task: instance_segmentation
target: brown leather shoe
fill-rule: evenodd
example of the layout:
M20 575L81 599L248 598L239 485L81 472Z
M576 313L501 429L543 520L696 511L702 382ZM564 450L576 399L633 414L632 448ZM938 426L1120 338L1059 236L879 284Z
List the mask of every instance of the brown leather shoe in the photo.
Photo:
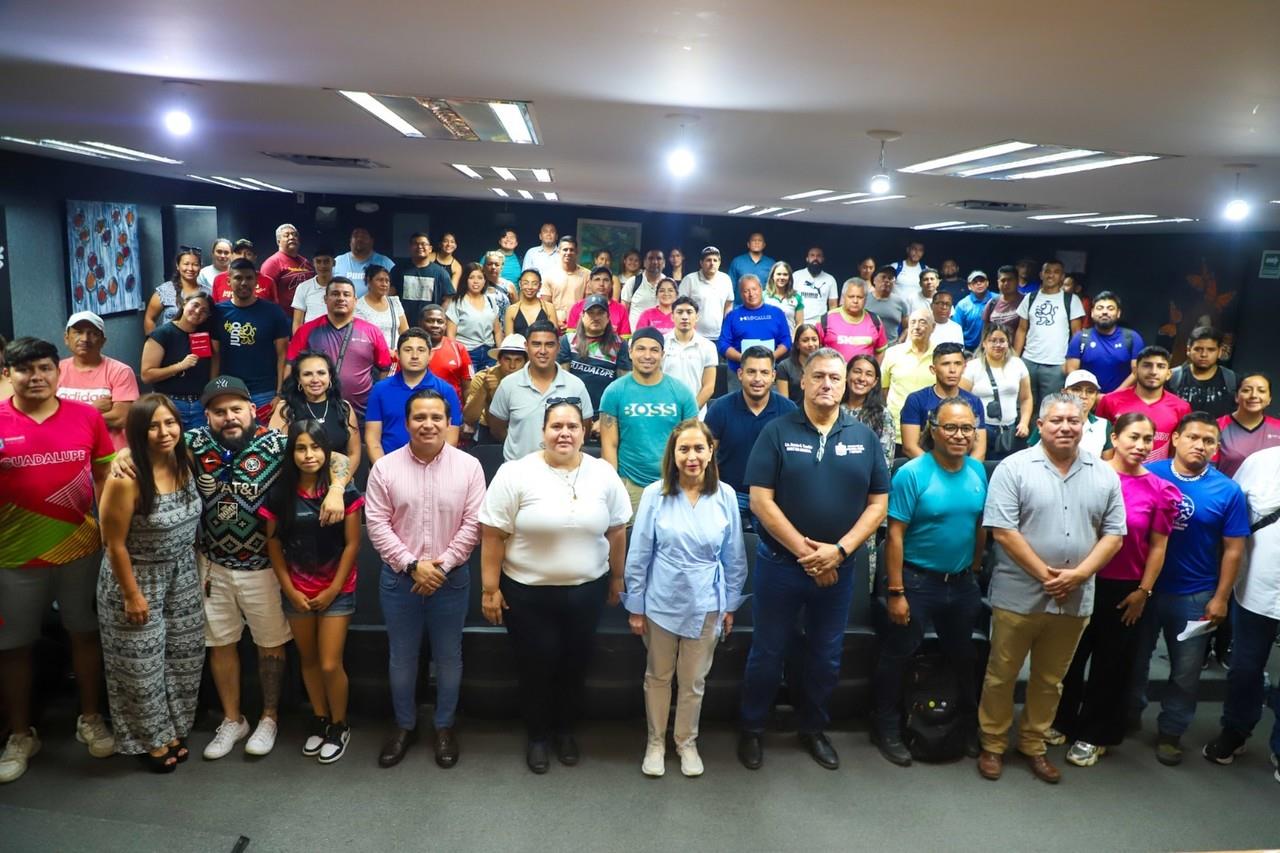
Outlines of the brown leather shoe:
M1034 775L1039 779L1050 784L1057 784L1061 778L1061 772L1049 761L1045 755L1025 756Z
M459 753L459 746L451 728L441 728L436 730L435 737L435 762L442 768L450 768L457 764Z
M978 771L982 777L991 780L997 780L1002 776L1003 760L1003 755L982 750L978 756L977 761L977 765Z

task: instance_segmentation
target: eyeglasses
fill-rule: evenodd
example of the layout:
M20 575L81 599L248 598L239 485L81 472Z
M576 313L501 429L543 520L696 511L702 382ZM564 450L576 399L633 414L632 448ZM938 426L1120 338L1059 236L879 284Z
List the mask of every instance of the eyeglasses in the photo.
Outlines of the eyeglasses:
M941 425L934 423L933 426L949 436L953 436L959 434L966 436L970 436L976 433L976 426L969 424L956 424L950 423Z
M576 408L581 408L581 398L576 396L571 397L557 397L551 398L546 401L546 408L549 409L562 404L572 405Z
M185 245L181 245L177 248L181 254L193 254L197 256L202 256L202 249L199 247Z

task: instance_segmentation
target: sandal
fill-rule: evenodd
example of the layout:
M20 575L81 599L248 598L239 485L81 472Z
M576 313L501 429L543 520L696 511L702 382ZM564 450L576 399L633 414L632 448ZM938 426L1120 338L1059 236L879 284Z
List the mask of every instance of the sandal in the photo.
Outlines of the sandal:
M148 770L153 773L164 774L175 771L179 760L171 749L167 748L165 752L158 756L151 755L148 751L136 756L140 763Z
M187 744L187 738L177 738L176 745L171 745L170 748L174 753L178 764L184 763L188 760L190 753Z

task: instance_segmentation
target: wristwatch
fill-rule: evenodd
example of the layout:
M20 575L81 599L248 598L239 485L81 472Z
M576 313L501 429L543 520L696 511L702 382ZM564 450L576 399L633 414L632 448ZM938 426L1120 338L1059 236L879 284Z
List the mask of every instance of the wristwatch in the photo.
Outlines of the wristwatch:
M841 556L842 562L848 560L849 556L848 552L841 543L837 541L835 544Z
M886 593L888 597L905 597L905 588L887 588Z
M404 570L405 574L411 576L416 568L417 560L411 560L406 563Z

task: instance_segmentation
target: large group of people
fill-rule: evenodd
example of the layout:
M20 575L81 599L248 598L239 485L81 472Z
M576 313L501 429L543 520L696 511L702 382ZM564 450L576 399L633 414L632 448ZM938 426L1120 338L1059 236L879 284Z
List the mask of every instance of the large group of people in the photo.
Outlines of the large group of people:
M138 370L102 354L107 324L89 311L68 318L63 359L54 343L26 336L5 344L0 397L0 702L8 716L0 783L20 778L41 744L31 719L32 647L54 602L70 641L80 701L75 736L94 756L133 755L151 772L171 773L187 760L203 669L208 665L222 718L202 757L270 753L277 742L287 644L294 643L312 718L297 738L302 753L326 765L341 760L352 737L343 647L357 602L360 542L366 532L381 562L377 592L388 639L393 724L377 762L398 765L417 740L421 644L427 636L437 684L431 742L440 768L460 762L456 724L471 583L480 583L481 616L510 635L531 772L577 763L587 674L604 608L620 605L645 648L643 775L663 776L674 691L673 742L683 776L703 774L698 735L702 696L716 650L750 600L751 646L742 676L738 760L758 770L779 685L787 680L800 744L823 768L841 763L827 732L851 609L869 595L879 641L872 682L871 738L886 761L905 766L924 756L903 696L928 629L954 684L953 742L986 779L999 779L1011 747L1045 783L1062 779L1046 748L1069 742L1066 761L1088 768L1131 735L1147 703L1149 660L1163 637L1171 666L1155 728L1154 758L1180 764L1211 639L1231 663L1221 733L1200 751L1207 760L1230 765L1259 722L1266 696L1265 665L1280 623L1280 421L1270 416L1271 377L1221 364L1223 335L1208 326L1191 332L1184 362L1121 324L1122 297L1107 290L1088 299L1059 261L1000 266L995 293L981 269L963 278L954 259L930 268L917 241L893 264L866 258L843 284L826 270L823 247L811 246L798 267L769 257L757 232L723 272L721 250L706 245L687 274L681 249L626 252L616 273L606 251L580 266L578 242L546 222L522 260L510 228L475 262L460 261L456 237L413 234L404 263L376 252L370 230L356 227L347 253L302 255L295 226L276 229L277 251L258 267L252 241L218 239L204 268L201 251L185 246L147 304ZM261 706L252 725L241 702L240 643L246 624L256 650ZM472 446L499 445L503 462L489 482ZM979 675L984 586L990 606L989 655ZM1029 660L1025 700L1014 738L1014 686ZM857 581L860 558L872 565L870 589ZM756 553L748 597L748 547ZM1269 746L1280 757L1280 722Z

